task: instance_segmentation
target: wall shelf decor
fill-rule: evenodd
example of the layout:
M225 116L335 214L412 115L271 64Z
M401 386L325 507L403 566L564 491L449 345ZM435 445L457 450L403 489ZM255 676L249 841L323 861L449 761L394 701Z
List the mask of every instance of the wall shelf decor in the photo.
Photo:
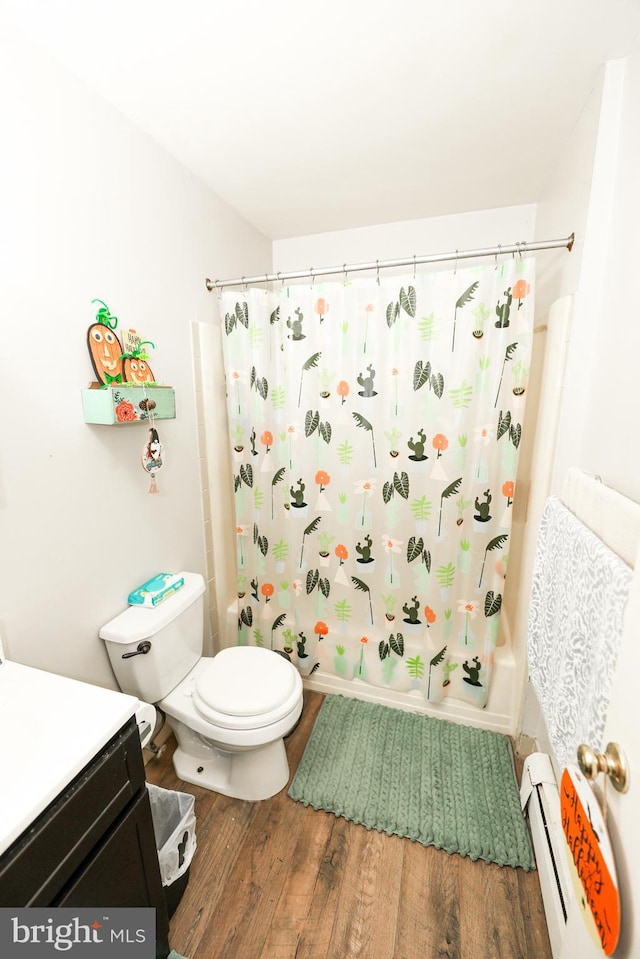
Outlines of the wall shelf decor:
M175 419L175 392L172 387L146 383L140 386L135 386L128 384L104 387L95 382L90 388L82 390L82 400L85 423L107 425L119 425L165 419Z

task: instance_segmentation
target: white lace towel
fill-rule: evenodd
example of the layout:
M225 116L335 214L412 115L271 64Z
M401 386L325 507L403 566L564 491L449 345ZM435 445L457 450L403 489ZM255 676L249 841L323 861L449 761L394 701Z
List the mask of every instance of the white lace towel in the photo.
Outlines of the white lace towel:
M602 739L632 573L628 566L555 497L550 497L545 504L537 543L528 626L529 674L545 718L550 739L560 767L576 762L576 751L581 742L602 750Z

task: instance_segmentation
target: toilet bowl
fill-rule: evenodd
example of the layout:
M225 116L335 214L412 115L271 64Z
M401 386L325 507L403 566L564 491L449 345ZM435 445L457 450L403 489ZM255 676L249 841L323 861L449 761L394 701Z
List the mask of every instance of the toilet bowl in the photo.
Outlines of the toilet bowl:
M129 607L100 629L120 689L155 705L165 714L179 744L172 758L177 775L183 780L243 800L262 800L276 794L288 783L289 770L284 741L299 719L303 705L301 677L295 667L279 654L261 647L239 646L227 648L212 657L202 657L204 579L198 574L183 572L184 585L155 608Z
M177 687L158 703L175 732L178 745L173 757L174 768L181 779L236 798L258 800L269 798L284 788L290 776L284 741L299 719L302 709L302 679L293 666L277 654L259 647L233 647L221 651L214 658L203 657Z

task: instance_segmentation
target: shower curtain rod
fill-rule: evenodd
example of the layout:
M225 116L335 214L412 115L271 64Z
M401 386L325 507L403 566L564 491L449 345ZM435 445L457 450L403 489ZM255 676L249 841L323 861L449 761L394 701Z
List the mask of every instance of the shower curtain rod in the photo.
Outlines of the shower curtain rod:
M531 242L523 241L510 245L479 249L410 257L398 259L329 267L317 269L312 268L302 271L259 275L219 281L207 278L204 283L209 292L227 287L261 283L276 282L300 278L309 278L313 280L318 276L345 274L361 271L407 266L415 266L424 264L489 256L499 256L505 254L516 254L523 255L531 252L552 249L565 248L571 252L576 235L572 233L568 237L554 240Z

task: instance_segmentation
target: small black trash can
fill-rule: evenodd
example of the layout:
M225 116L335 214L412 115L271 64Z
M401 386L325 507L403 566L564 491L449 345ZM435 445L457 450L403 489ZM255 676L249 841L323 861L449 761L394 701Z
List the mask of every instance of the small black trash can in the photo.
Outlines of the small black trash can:
M190 794L166 789L147 783L152 815L153 825L164 893L169 917L173 915L180 902L188 883L190 866L196 847L195 822L195 797Z

